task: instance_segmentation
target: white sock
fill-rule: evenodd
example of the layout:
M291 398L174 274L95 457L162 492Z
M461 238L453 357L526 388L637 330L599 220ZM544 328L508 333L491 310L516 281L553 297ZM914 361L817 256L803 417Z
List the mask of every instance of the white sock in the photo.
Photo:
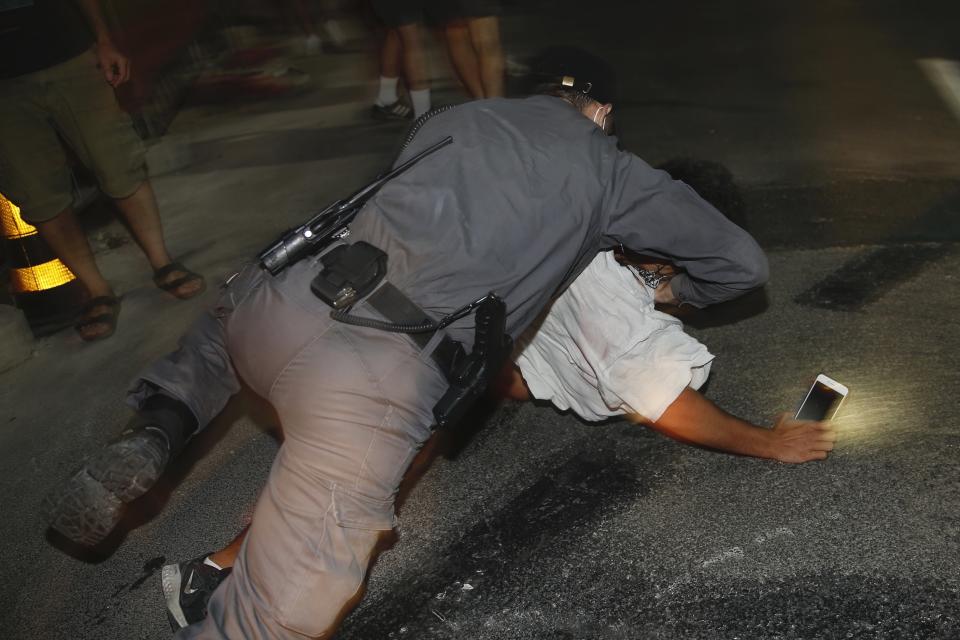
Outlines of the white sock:
M204 564L212 567L218 570L223 570L223 567L220 566L211 560L210 557L208 557L204 559Z
M394 103L398 100L398 95L397 90L399 78L391 78L380 76L379 91L376 104L380 106L387 106Z
M431 105L430 90L431 89L426 89L409 91L409 94L414 112L414 117L416 118L430 110Z

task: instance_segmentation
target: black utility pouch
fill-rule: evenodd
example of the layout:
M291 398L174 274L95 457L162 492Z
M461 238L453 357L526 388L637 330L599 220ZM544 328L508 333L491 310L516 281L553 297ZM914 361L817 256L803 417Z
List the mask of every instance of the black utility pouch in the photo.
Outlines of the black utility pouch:
M311 281L311 290L316 296L335 309L346 309L372 291L383 279L386 273L387 261L387 254L378 248L362 241L347 245L342 245L335 248L322 257L323 270Z

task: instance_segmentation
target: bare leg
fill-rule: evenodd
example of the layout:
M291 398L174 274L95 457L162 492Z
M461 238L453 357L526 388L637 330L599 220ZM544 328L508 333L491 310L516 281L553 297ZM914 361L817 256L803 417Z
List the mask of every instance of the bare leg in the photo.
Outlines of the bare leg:
M235 562L243 542L246 537L249 527L248 525L224 548L209 555L209 559L222 568L229 568L233 566Z
M41 236L53 252L79 280L87 290L90 299L114 296L111 286L103 277L95 261L90 245L73 209L69 207L54 218L35 224ZM109 314L114 309L109 305L97 305L85 309L78 330L81 338L88 341L104 337L113 332L113 324L109 322L82 323L82 321Z
M405 119L409 117L411 109L401 102L399 92L399 79L402 72L402 45L399 33L391 28L386 33L380 49L380 75L377 96L371 111L374 118L382 120Z
M465 22L454 21L444 27L444 34L450 59L456 73L469 94L476 99L484 98L485 94L480 72L480 65Z
M95 297L112 295L112 287L103 277L96 264L90 245L73 209L69 207L54 218L35 224L41 236L55 254L74 274L86 288L91 297Z
M114 200L134 238L145 254L154 271L173 262L164 241L161 221L155 196L150 182L146 179L132 195ZM199 292L204 286L203 279L193 279L176 288L174 294L178 297L187 298ZM175 271L166 276L165 281L171 282L184 276L185 272Z
M152 267L156 270L172 261L166 247L162 232L162 226L155 196L149 180L143 182L133 194L124 198L120 198L113 200L128 226L134 238L145 254Z
M426 66L426 58L423 45L422 30L419 24L414 23L397 27L403 50L403 68L405 80L408 90L415 91L429 88Z
M504 80L505 60L500 41L498 17L494 16L472 18L468 20L468 27L473 44L479 58L480 72L486 97L500 97L504 95Z
M399 34L396 29L389 29L386 33L381 50L380 61L380 73L383 77L392 78L398 78L401 72L402 46Z

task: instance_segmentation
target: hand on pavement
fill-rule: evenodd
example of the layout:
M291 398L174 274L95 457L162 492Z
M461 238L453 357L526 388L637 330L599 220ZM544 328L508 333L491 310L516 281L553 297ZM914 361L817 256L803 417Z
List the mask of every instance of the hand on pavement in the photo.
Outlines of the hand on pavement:
M771 432L771 458L787 463L802 463L815 460L825 459L834 446L836 439L836 429L828 422L795 420L785 413L779 416Z

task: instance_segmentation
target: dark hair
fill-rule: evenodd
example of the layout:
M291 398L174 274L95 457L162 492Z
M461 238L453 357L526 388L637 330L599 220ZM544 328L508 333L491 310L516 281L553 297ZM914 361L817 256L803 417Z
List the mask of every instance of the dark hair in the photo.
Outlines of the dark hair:
M746 218L744 201L731 173L724 165L712 161L682 157L672 159L660 164L657 168L666 171L673 179L682 181L692 188L703 198L741 228L746 228Z

